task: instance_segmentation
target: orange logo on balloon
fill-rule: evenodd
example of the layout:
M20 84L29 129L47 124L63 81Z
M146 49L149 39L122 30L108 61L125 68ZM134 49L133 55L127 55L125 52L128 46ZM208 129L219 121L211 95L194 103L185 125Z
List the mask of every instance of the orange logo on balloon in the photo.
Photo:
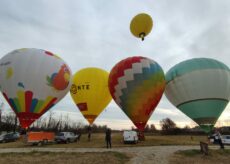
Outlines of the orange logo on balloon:
M51 86L57 90L62 90L66 89L69 83L70 76L70 72L67 66L65 64L61 66L61 68L58 73L54 73L50 76L52 77L47 77L48 85Z

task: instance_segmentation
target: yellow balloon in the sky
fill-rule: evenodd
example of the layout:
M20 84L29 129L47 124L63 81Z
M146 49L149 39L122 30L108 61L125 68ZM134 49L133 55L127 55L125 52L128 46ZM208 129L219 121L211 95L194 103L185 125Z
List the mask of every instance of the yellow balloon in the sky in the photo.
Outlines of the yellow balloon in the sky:
M73 79L73 83L70 91L72 98L79 109L83 115L87 120L91 125L97 117L105 108L108 105L112 98L109 91L108 85L108 81L109 73L106 71L99 68L84 68L86 69L82 69L74 74Z
M148 35L151 31L153 26L153 22L151 16L147 14L143 13L136 15L132 20L130 24L130 30L133 35L137 37L142 39L143 42L144 38L144 37Z

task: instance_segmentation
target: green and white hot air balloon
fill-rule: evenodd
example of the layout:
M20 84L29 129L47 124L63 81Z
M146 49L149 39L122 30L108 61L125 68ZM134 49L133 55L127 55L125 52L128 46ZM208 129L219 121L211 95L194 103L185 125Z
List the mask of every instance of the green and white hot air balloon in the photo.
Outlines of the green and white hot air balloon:
M226 65L219 61L213 59L205 58L196 58L184 61L176 65L169 70L166 75L166 85L165 94L169 101L174 105L181 111L193 120L207 133L211 131L219 117L224 110L228 103L230 99L230 69Z

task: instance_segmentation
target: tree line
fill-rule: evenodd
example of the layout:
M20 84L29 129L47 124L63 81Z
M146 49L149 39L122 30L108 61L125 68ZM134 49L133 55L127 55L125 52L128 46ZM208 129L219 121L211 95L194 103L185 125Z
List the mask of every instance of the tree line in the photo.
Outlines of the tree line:
M57 118L58 117L54 117L54 113L53 112L49 112L47 116L48 117L42 117L36 121L30 126L29 130L32 131L50 131L54 132L69 131L76 133L88 133L88 128L89 126L84 124L81 122L75 122L72 120L70 120L69 115L61 115ZM198 126L193 128L186 126L182 128L177 127L176 123L169 118L165 118L160 121L160 124L161 130L158 130L154 124L149 124L145 126L144 132L147 134L151 134L172 135L205 135L205 134ZM5 114L0 116L0 133L3 131L8 132L15 131L19 132L22 130L19 125L19 122L16 116L12 111L11 113ZM99 125L93 124L91 127L93 133L98 133L105 132L107 128L107 125ZM227 134L230 134L230 128L223 133ZM132 130L138 130L134 127L131 127Z
M49 131L56 132L67 131L77 133L86 133L88 132L88 128L89 126L84 124L81 122L75 122L71 120L70 121L69 115L61 115L61 116L57 118L55 117L53 112L49 112L47 117L42 117L34 122L29 128L28 130L31 131ZM14 131L15 132L19 132L25 130L20 127L18 119L15 114L12 112L7 114L1 115L0 120L0 133L4 131L5 132L10 132ZM92 132L96 133L101 132L105 132L108 126L104 125L98 125L94 124L91 126Z

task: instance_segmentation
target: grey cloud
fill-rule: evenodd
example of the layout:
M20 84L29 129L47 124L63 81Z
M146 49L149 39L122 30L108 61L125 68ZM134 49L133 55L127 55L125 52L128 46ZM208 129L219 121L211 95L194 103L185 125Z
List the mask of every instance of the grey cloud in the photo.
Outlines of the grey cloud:
M52 51L64 59L69 65L73 73L85 67L99 67L104 69L110 71L115 64L126 57L139 55L148 57L159 63L163 68L165 73L174 65L184 60L195 57L211 57L221 61L230 66L229 49L229 28L230 22L229 18L230 10L229 0L216 1L214 0L193 0L189 1L179 0L158 0L154 1L150 0L143 1L135 0L118 0L114 1L100 0L95 1L89 0L70 0L66 1L60 0L33 0L35 1L21 0L16 2L5 0L0 0L0 32L1 36L0 41L0 57L16 48L27 47L41 48ZM132 17L141 12L145 12L151 15L154 21L154 26L152 31L143 42L133 36L129 30L129 24ZM127 120L127 116L112 102L103 113L99 116L99 120L105 118ZM173 111L178 110L163 96L161 101L157 107L150 120L155 121L171 116L169 114L161 113L160 109L163 108ZM51 110L60 110L79 113L69 94ZM191 120L182 114L171 117L175 120ZM81 116L76 119L83 119Z

